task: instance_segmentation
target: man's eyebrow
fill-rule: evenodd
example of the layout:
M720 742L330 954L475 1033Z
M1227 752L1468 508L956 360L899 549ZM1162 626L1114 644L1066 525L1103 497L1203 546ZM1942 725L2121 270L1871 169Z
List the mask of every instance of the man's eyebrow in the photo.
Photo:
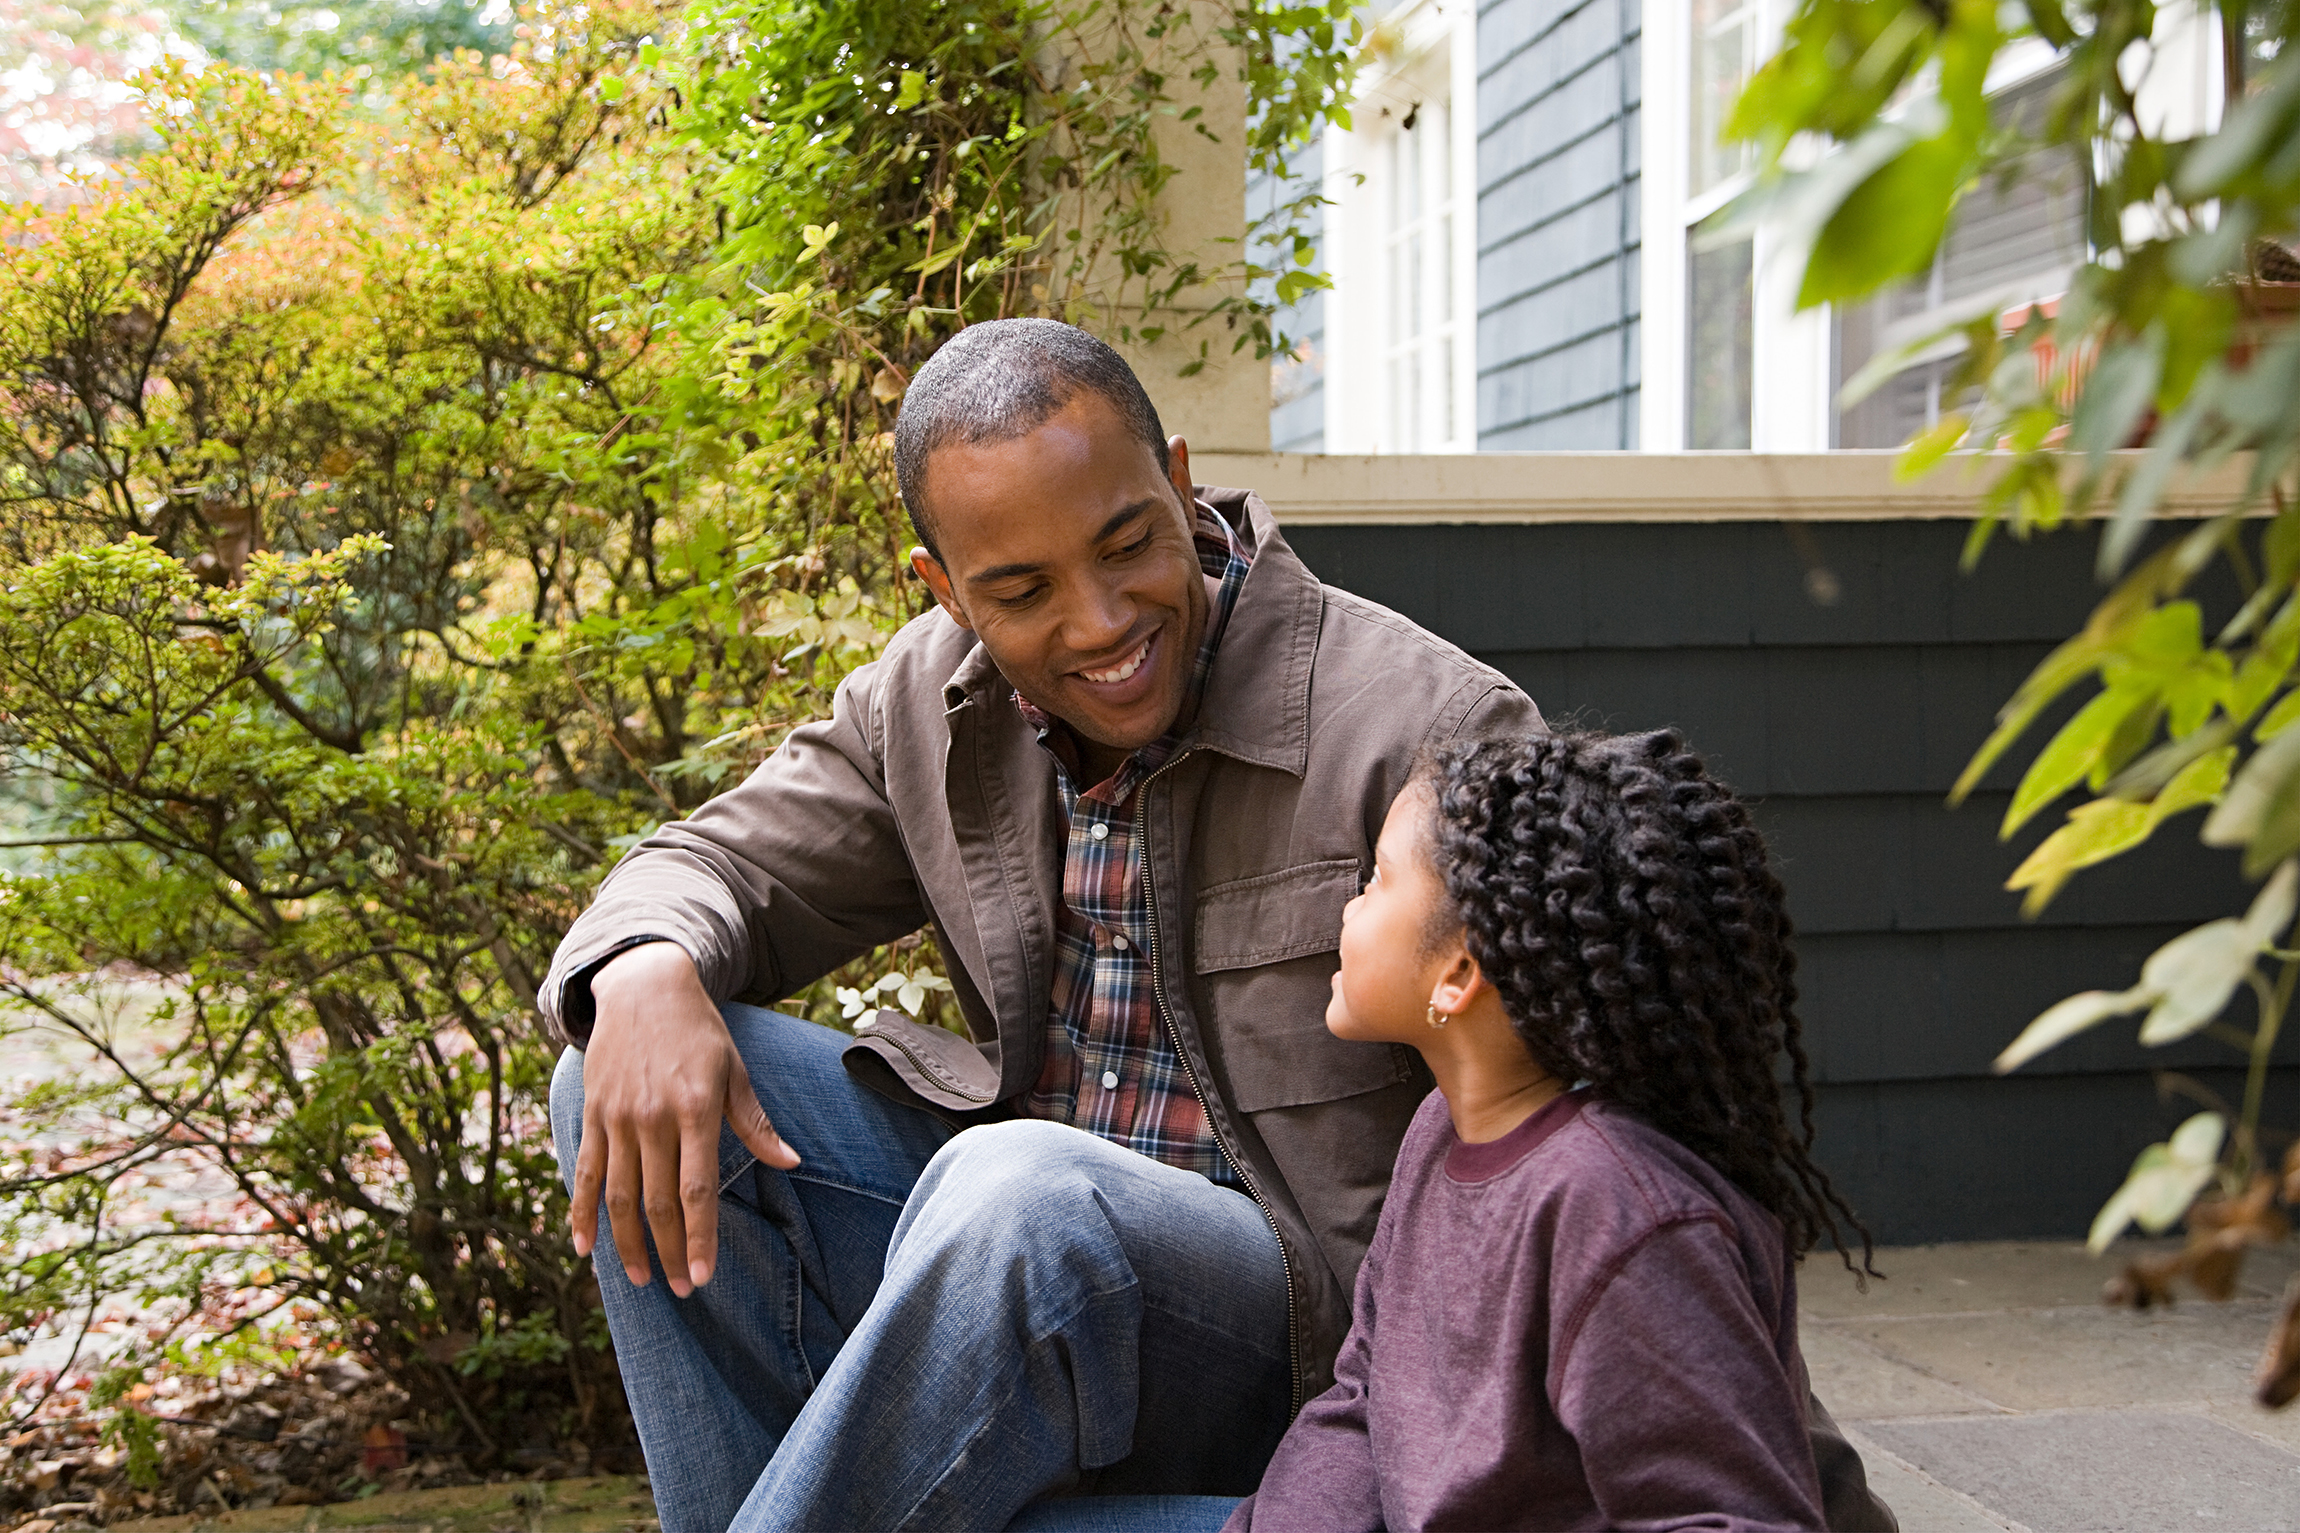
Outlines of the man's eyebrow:
M1112 536L1129 522L1158 506L1157 497L1146 497L1127 506L1111 516L1095 534L1092 541L1098 544ZM1018 562L993 567L968 575L967 582L970 586L986 584L1039 572L1044 567L1038 563Z

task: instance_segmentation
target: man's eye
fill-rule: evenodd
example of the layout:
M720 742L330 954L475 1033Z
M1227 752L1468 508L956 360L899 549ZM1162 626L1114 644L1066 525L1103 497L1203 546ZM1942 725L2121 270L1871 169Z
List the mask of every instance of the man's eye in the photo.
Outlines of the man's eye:
M1116 557L1131 557L1148 549L1155 537L1155 530L1146 533L1135 541L1117 550Z
M1034 587L1024 592L1012 595L1002 595L994 598L1000 607L1011 610L1024 608L1034 603L1043 592L1044 587Z

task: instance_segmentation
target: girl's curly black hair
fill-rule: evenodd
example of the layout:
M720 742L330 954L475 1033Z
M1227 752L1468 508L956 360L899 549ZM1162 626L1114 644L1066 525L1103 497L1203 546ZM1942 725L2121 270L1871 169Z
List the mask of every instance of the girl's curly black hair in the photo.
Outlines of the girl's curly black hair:
M1443 748L1425 761L1415 780L1432 791L1436 863L1475 955L1537 1063L1563 1081L1588 1081L1705 1159L1780 1219L1800 1255L1827 1237L1851 1270L1874 1272L1871 1235L1813 1160L1815 1094L1795 1012L1794 955L1784 893L1747 811L1674 730L1622 736L1574 733L1468 742ZM1791 1126L1778 1069L1784 1053L1800 1116ZM1864 1257L1855 1269L1845 1229L1859 1235Z

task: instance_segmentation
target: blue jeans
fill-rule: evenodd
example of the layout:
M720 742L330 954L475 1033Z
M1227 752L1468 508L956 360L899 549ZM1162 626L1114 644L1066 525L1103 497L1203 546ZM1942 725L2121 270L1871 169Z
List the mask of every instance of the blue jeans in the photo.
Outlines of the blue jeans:
M762 1167L723 1129L717 1276L681 1301L662 1278L633 1289L614 1257L604 1209L595 1269L666 1533L783 1529L998 1529L1048 1495L1241 1495L1251 1490L1286 1424L1291 1387L1285 1280L1275 1235L1251 1199L1066 1126L1019 1120L959 1132L854 1083L840 1060L843 1036L773 1011L729 1005L727 1023L768 1117L805 1160L790 1174ZM551 1113L561 1166L571 1174L582 1122L582 1055L569 1049L554 1076Z

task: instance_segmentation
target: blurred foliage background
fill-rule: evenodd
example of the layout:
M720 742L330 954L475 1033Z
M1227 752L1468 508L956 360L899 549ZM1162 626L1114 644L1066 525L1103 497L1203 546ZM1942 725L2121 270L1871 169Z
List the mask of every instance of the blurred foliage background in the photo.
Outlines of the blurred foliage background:
M273 7L247 0L187 0L165 11L45 10L7 42L59 83L0 146L20 194L0 236L0 1059L48 1061L0 1083L0 1342L0 1429L70 1418L107 1431L165 1503L153 1380L212 1362L222 1337L289 1367L312 1349L355 1348L405 1392L417 1436L476 1471L501 1470L539 1440L627 1458L630 1432L588 1265L574 1259L543 1107L552 1058L533 1007L553 946L621 849L737 780L926 602L908 575L888 434L910 372L956 327L1005 314L1056 313L1118 336L1154 333L1162 304L1206 281L1290 298L1307 274L1200 270L1162 248L1156 136L1183 82L1244 78L1251 163L1276 170L1345 100L1356 34L1346 4L779 0L535 0L515 13L444 0ZM821 978L794 1005L831 1026L870 1001L940 1015L932 947L914 937ZM1217 310L1219 345L1273 352L1267 301L1236 298ZM1251 249L1296 250L1297 204L1273 211Z
M2022 173L2054 175L2084 188L2086 246L2065 294L2006 310L1984 301L1851 380L1856 395L1930 347L1957 350L1940 420L1906 449L1903 472L1920 475L1957 453L1983 485L1967 563L2001 533L2026 539L2083 524L2096 529L2104 599L2089 620L2024 681L1957 785L1959 799L2000 758L2027 757L2003 834L2048 811L2064 818L2010 879L2035 914L2080 873L2168 832L2236 850L2261 888L2249 907L2173 940L2127 988L2074 995L2037 1018L1997 1062L2006 1071L2107 1019L2139 1013L2146 1045L2208 1034L2238 1049L2250 1064L2244 1099L2226 1103L2191 1079L2167 1078L2204 1110L2140 1156L2093 1226L2096 1250L2134 1223L2157 1233L2185 1220L2190 1237L2178 1254L2133 1264L2112 1293L2141 1307L2170 1299L2176 1279L2225 1298L2247 1249L2285 1239L2300 1192L2300 1140L2262 1120L2264 1084L2300 978L2291 932L2300 884L2300 426L2300 18L2287 0L1800 0L1777 50L1742 96L1728 134L1756 145L1761 172L1736 217L1779 220L1806 249L1799 304L1855 301L1927 268L1964 197ZM2210 39L2225 108L2196 122L2152 103L2152 74L2174 69L2178 29ZM2064 64L2048 109L2015 122L1991 110L1989 80L2011 52L2044 43ZM2295 1287L2261 1372L2261 1398L2280 1407L2300 1393L2300 1286ZM2228 469L2242 488L2215 516L2166 521L2166 491L2187 476ZM2213 606L2198 594L2208 573L2236 588L2237 600Z

